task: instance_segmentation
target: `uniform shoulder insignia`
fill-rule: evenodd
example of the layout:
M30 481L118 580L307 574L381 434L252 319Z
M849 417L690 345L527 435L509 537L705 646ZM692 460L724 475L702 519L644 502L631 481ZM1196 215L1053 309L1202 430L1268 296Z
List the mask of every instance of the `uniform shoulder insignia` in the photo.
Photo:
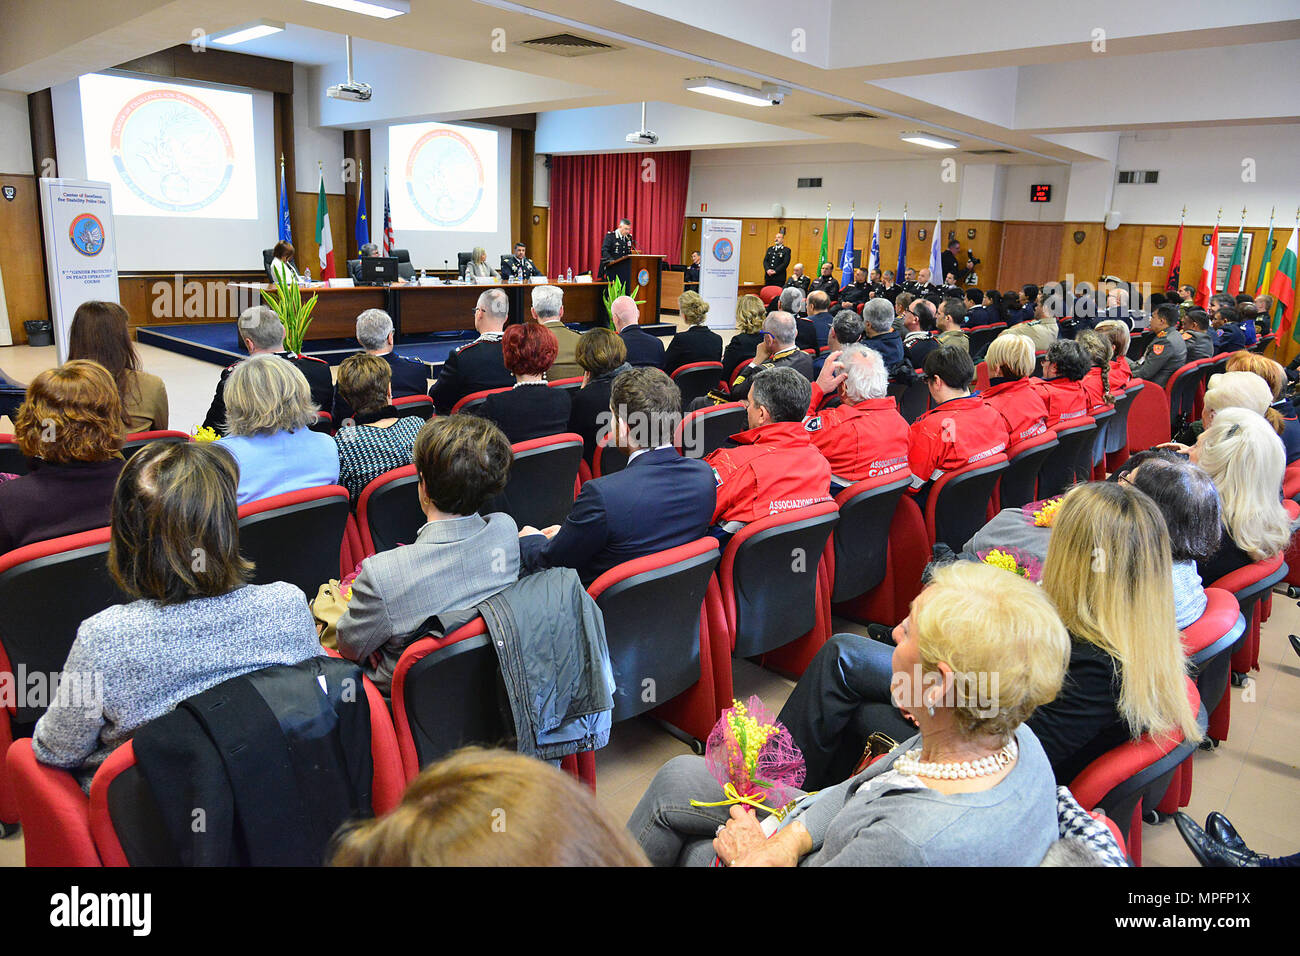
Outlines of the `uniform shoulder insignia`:
M1165 348L1164 344L1154 344L1152 348L1153 353L1158 356L1163 354Z
M717 468L712 466L711 470L715 479L715 487L719 487L723 484L723 480Z
M822 421L821 416L817 416L808 420L804 425L805 429L810 432L819 430L822 426Z

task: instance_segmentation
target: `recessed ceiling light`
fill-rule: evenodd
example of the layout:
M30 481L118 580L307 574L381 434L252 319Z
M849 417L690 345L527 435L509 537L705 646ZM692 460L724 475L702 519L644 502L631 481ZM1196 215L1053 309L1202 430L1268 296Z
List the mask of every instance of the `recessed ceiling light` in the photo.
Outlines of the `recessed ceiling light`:
M749 105L766 107L780 104L789 90L773 84L764 83L760 90L710 77L687 79L684 84L687 90Z
M900 138L904 141L936 149L953 149L958 148L959 142L932 134L920 132L903 132Z
M272 35L284 31L285 23L265 19L261 19L208 37L211 43L226 46L231 46Z
M406 0L307 0L314 3L382 19L387 19L406 14L410 12L410 3Z

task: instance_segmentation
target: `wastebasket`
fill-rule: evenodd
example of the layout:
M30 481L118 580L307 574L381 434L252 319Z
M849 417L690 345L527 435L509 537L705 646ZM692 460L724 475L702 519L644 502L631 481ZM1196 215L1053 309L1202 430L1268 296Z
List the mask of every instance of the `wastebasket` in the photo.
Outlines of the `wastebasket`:
M29 320L24 322L25 329L29 345L36 347L53 345L52 324L49 320Z

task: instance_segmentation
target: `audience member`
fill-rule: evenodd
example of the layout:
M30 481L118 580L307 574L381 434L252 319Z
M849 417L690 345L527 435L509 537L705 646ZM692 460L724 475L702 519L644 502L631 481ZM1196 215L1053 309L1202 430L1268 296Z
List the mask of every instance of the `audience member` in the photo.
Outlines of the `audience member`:
M921 368L929 355L939 347L939 342L934 337L935 325L935 311L933 305L924 299L915 299L908 303L903 318L907 333L904 339L904 350L907 363L914 368ZM899 295L899 302L903 301L903 295Z
M1272 402L1264 415L1283 440L1287 465L1300 459L1300 424L1297 420L1297 413L1290 400L1284 393L1287 382L1286 370L1279 363L1262 355L1244 350L1231 354L1225 366L1226 372L1241 371L1251 372L1261 378L1271 390Z
M1132 378L1132 372L1127 358L1127 354L1131 341L1131 335L1128 327L1117 320L1107 320L1097 324L1095 330L1110 342L1112 357L1109 363L1109 378L1112 389L1125 389Z
M698 293L689 291L681 294L678 301L679 311L688 328L674 335L663 356L663 370L670 375L682 366L699 362L716 362L721 360L723 352L722 338L704 323L710 306Z
M394 327L391 317L381 309L366 309L358 317L356 323L356 339L366 353L384 359L390 366L392 377L392 391L394 397L406 397L426 394L428 387L429 368L423 361L399 355L394 350ZM352 409L336 393L332 415L334 422L341 423L352 417Z
M1110 380L1110 367L1112 352L1109 340L1093 329L1079 330L1075 340L1083 349L1092 362L1092 368L1088 370L1081 382L1088 399L1088 408L1090 412L1108 406L1113 406L1115 401Z
M825 292L817 291L809 294L807 298L808 321L812 323L816 336L816 347L820 349L828 345L830 331L835 316L830 309L830 298ZM891 303L890 309L891 321L893 312Z
M634 367L651 367L662 368L664 364L665 350L658 337L644 331L639 325L639 313L637 303L629 296L621 296L612 302L611 311L618 333L623 339L627 348L627 362Z
M940 301L936 322L939 333L937 339L939 346L952 345L970 352L969 337L962 327L966 316L966 308L962 299L947 297Z
M880 354L886 369L890 369L905 361L903 339L893 326L893 309L885 298L870 299L863 307L862 316L865 339L862 344Z
M774 367L790 367L810 381L814 378L812 357L797 348L795 340L796 336L795 318L788 313L777 311L768 315L763 327L763 338L756 350L754 360L738 374L730 389L730 396L733 401L743 401L756 374L761 370Z
M77 307L69 333L68 359L93 361L105 368L113 378L121 400L123 424L127 434L168 429L169 409L166 389L161 377L141 370L138 356L130 335L128 313L116 302L88 301Z
M864 323L861 317L855 311L844 309L835 314L828 337L828 345L833 351L861 341L864 334Z
M764 340L764 326L767 314L759 296L746 294L738 300L736 310L736 331L723 352L723 379L730 382L736 370L750 364L754 357L758 346Z
M410 464L415 438L424 422L419 416L402 416L391 404L390 367L383 359L359 352L345 359L338 368L338 388L345 401L354 409L353 424L342 426L334 436L339 458L339 483L348 488L354 506L369 482L390 470Z
M1048 428L1067 427L1077 420L1086 417L1090 406L1088 395L1081 382L1093 364L1091 358L1075 340L1057 339L1049 348L1043 362L1043 380L1034 380L1035 386L1048 408Z
M813 386L804 426L814 445L830 465L833 480L845 486L862 480L905 471L908 462L909 426L899 413L894 399L887 395L888 373L880 353L865 344L853 344L831 354ZM837 393L842 401L837 407L818 412L824 396ZM869 305L882 300L870 300Z
M996 310L984 304L985 297L983 292L978 288L972 287L965 290L964 297L967 308L966 318L963 324L968 328L993 324L1000 321Z
M531 314L534 321L547 328L556 338L557 354L549 372L554 381L582 376L582 370L575 360L576 346L579 334L563 324L563 291L557 286L543 285L533 287L531 294Z
M990 385L979 393L981 399L1000 414L1007 424L1009 445L1008 454L1013 454L1018 444L1047 432L1048 407L1031 379L1035 362L1034 350L1030 339L1023 335L1003 333L990 344L985 357L990 376Z
M439 415L450 414L456 403L467 395L513 384L513 377L504 365L501 343L509 311L509 299L503 289L488 289L479 296L474 312L474 327L479 334L476 339L453 350L446 358L435 382L428 392Z
M582 436L584 441L584 458L590 467L593 463L597 443L602 435L608 436L610 399L613 381L619 374L632 368L626 361L626 347L622 338L609 329L597 328L583 334L578 343L576 357L579 364L584 370L584 385L572 397L568 431Z
M1215 355L1232 352L1247 348L1248 342L1242 328L1237 310L1229 305L1221 305L1217 311L1211 313L1211 321L1214 328Z
M1198 308L1192 308L1181 315L1180 324L1183 330L1181 335L1186 345L1185 362L1189 363L1215 355L1215 344L1213 335L1209 332L1210 320L1208 313Z
M474 412L497 423L512 444L563 433L567 430L571 411L571 398L567 389L547 387L546 373L553 363L557 350L556 339L548 328L533 322L508 327L502 341L504 366L514 375L515 384L512 390L490 394Z

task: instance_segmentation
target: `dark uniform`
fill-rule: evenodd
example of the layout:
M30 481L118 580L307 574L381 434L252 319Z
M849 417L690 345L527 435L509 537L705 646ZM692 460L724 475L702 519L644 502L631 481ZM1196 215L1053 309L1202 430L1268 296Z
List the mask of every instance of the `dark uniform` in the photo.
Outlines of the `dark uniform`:
M881 284L877 292L877 296L887 299L893 305L895 304L898 296L903 290L897 283L887 286Z
M751 361L739 374L730 389L730 397L732 401L740 401L747 396L753 378L760 370L773 367L792 367L811 382L815 377L812 357L795 346L769 356L765 362L757 365Z
M869 300L871 296L872 286L869 282L855 282L843 288L840 297L840 301L847 305L859 306Z
M504 368L501 342L502 333L486 332L477 339L454 350L447 357L436 381L427 393L434 402L438 414L449 414L454 404L466 395L479 391L514 385L514 376Z
M379 356L389 364L391 372L390 382L393 399L425 394L428 387L429 366L421 360L399 355L393 350ZM333 417L336 425L353 416L355 412L343 397L336 391L334 400Z
M284 351L274 353L292 364L303 373L309 385L312 401L320 409L328 412L333 409L334 389L329 364L322 359ZM203 423L203 427L209 427L225 435L226 408L224 398L224 388L229 375L239 362L226 367L221 373L212 402Z
M811 287L811 279L806 275L800 276L791 276L784 284L783 288L798 288L804 293L805 297L809 294Z
M955 280L959 283L964 280L966 270L961 269L958 263L956 256L948 250L944 250L941 254L941 267L944 275L938 278L943 279L949 274L953 275Z
M771 285L781 287L785 285L787 277L786 273L791 261L791 253L789 248L783 245L779 246L775 244L767 248L763 261L763 270L762 284L766 286ZM773 270L773 274L768 276L768 270Z
M802 422L780 422L734 434L730 439L738 446L718 449L703 459L712 467L716 485L716 503L713 519L715 526L732 521L747 523L772 515L829 500L831 469L829 463L812 444Z
M810 287L810 292L815 291L820 291L826 293L832 303L840 301L840 283L833 275L824 277L820 276L812 280Z
M700 266L697 264L692 264L685 267L684 278L684 283L698 283L700 280Z
M533 277L540 274L532 260L526 257L521 260L512 256L503 262L501 271L503 279L510 280L518 276L522 276L522 281L526 282Z
M606 234L602 242L601 253L600 272L601 278L610 279L609 262L625 257L631 253L634 245L634 240L630 235L625 237L620 235L615 229Z
M1186 344L1179 333L1166 329L1153 337L1147 346L1141 360L1133 369L1134 377L1149 381L1164 387L1174 372L1187 363Z

